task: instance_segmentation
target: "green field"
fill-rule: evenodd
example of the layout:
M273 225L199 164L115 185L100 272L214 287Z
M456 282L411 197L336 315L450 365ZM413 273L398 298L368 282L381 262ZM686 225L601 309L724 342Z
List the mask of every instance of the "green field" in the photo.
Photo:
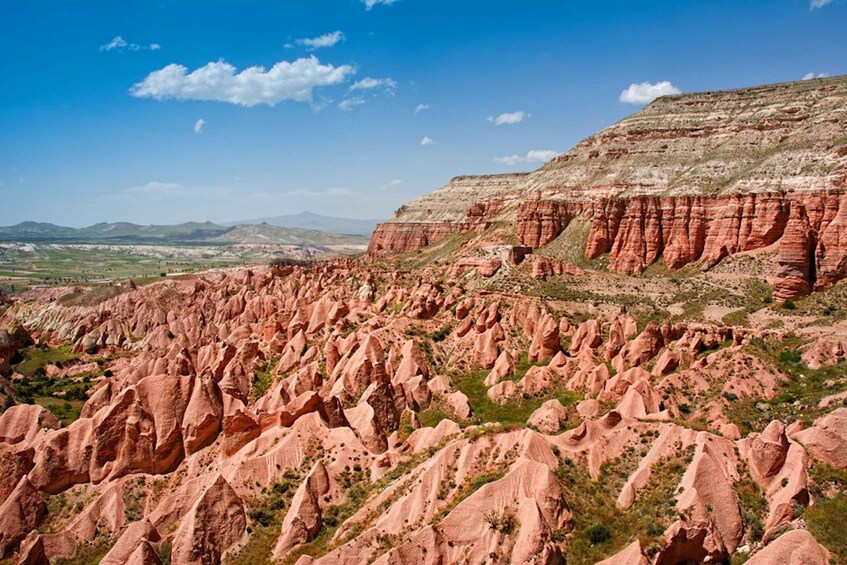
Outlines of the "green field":
M272 258L286 255L286 249L258 246L140 245L25 243L0 243L0 288L9 291L20 291L35 286L83 285L121 282L130 279L146 279L182 273L187 273L216 268L258 264L266 264Z

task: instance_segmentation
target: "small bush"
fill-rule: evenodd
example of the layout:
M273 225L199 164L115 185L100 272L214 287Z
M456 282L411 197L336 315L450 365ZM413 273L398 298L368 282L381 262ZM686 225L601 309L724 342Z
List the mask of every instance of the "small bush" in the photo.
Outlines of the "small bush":
M799 351L795 350L788 350L782 351L779 355L779 361L783 363L797 363L801 361L801 355Z
M589 539L593 545L608 541L612 536L612 532L606 525L597 523L590 527L587 532Z
M796 310L797 306L796 305L793 301L789 300L785 300L782 305L782 308L786 310Z

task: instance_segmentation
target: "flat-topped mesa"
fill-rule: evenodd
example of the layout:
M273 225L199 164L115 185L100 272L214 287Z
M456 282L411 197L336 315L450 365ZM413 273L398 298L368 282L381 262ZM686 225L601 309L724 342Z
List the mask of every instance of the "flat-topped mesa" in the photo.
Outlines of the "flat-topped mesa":
M432 193L419 198L403 206L395 212L395 218L376 227L368 249L372 253L383 251L414 251L450 234L471 231L482 231L493 221L513 221L516 208L521 201L520 194L514 190L519 181L526 177L528 173L507 174L454 177L448 184Z
M370 250L414 250L450 233L484 229L491 221L514 222L518 242L536 249L556 239L575 217L591 224L584 254L591 259L609 252L611 271L637 274L660 258L672 269L696 261L709 268L728 255L778 244L776 297L794 298L847 278L847 76L731 90L661 97L642 110L592 136L531 174L457 178L445 187L400 209L393 221L377 227Z

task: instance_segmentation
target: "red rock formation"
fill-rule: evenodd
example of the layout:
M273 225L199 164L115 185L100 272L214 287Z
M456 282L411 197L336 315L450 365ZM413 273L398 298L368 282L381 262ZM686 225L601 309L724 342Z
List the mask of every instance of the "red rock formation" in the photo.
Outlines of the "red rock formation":
M782 535L747 561L748 565L827 565L831 563L829 552L815 540L811 533L805 530L793 530Z
M814 282L815 272L814 259L815 235L809 223L809 219L804 206L794 204L791 208L790 216L783 236L780 241L777 261L779 266L778 275L779 281L775 290L775 296L780 299L789 299L808 294Z
M322 462L317 462L312 468L308 475L296 492L281 527L281 534L273 550L273 559L278 560L283 560L295 546L308 541L321 528L321 517L320 498L329 491L329 478L326 470Z
M25 538L27 534L39 524L47 509L40 495L26 477L22 477L14 490L0 506L0 558L6 557Z
M847 194L835 189L818 192L763 192L727 195L599 197L587 200L568 199L567 192L561 198L542 200L535 194L516 205L515 228L518 240L523 245L538 249L554 240L574 218L583 217L591 223L585 250L586 257L592 260L606 253L610 254L609 270L626 274L639 273L660 258L672 270L697 261L708 269L729 255L763 248L779 242L776 296L781 299L801 297L813 289L829 287L847 276ZM386 223L377 227L370 247L373 252L382 250L409 251L425 246L450 233L468 231L482 224L452 223ZM556 272L546 262L532 268L537 279Z
M219 476L217 480L207 489L191 508L174 535L172 546L172 562L177 563L210 565L221 562L221 557L226 550L241 539L246 529L246 516L242 502L230 485L223 477Z

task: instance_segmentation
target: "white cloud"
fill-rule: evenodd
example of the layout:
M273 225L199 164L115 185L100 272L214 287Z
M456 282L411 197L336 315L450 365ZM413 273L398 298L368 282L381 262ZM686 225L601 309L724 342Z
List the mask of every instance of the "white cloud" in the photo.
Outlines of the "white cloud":
M196 121L193 129L196 134L202 133L202 130L205 124L205 119L201 118Z
M383 190L396 187L401 185L404 181L401 179L393 179L387 183L380 186L378 189Z
M418 104L414 110L414 114L416 115L421 112L428 110L432 108L432 104Z
M396 0L360 0L365 4L366 10L370 10L376 5L382 4L385 5L390 5L396 2Z
M345 111L349 111L358 106L365 104L365 99L362 97L353 97L343 100L338 106L341 110Z
M547 162L560 154L558 152L550 150L530 150L525 157L523 156L515 154L513 155L495 158L494 162L502 163L511 166L521 163Z
M421 140L420 145L425 146L431 145L436 143L433 139L427 136L426 136Z
M621 92L619 99L621 103L627 103L637 105L642 105L647 104L659 97L667 95L680 94L681 90L676 87L669 81L663 81L653 84L648 82L636 83L631 84L628 88Z
M354 83L350 88L351 91L360 90L371 90L379 88L383 88L388 95L392 95L396 92L397 82L390 78L378 79L370 77L366 77Z
M156 198L181 193L182 189L180 185L175 183L165 183L156 181L152 181L145 184L125 189L123 192L129 195L147 195Z
M498 126L506 124L516 124L522 122L526 118L530 117L530 115L523 111L515 111L517 112L503 113L495 117L489 117L488 120Z
M322 48L331 47L346 40L344 33L340 31L335 31L330 33L325 34L312 38L303 38L295 40L295 44L303 46L311 50ZM285 46L291 45L290 43Z
M809 80L821 78L825 78L829 77L829 74L825 73L817 73L812 72L805 74L802 80Z
M120 36L117 36L109 42L100 46L99 51L114 51L112 50L120 51L128 50L132 51L147 50L155 51L162 49L159 43L152 43L146 46L144 46L134 43L129 43Z
M250 67L238 72L234 66L223 61L212 62L191 72L183 65L172 64L151 73L142 81L132 86L129 93L135 97L146 97L163 100L167 99L217 101L250 107L260 104L272 106L283 101L311 102L313 89L345 82L356 70L350 65L334 66L330 64L323 65L315 56L276 63L269 71L260 66Z
M821 8L833 2L833 0L810 0L810 9L816 9Z
M120 36L117 36L108 43L100 46L100 51L111 51L117 49L119 50L124 48L127 46L127 42Z

